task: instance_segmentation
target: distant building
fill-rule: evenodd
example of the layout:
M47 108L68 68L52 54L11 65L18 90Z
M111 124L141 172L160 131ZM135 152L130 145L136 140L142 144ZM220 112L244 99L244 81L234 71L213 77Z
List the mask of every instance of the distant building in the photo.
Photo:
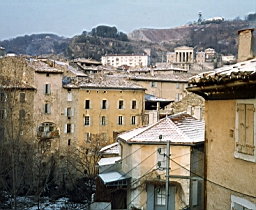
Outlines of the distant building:
M117 68L118 67L126 66L133 67L137 66L144 67L148 67L150 64L150 56L146 54L111 54L103 56L102 55L101 61L103 66L104 65L109 65Z
M167 58L167 62L170 63L171 63L177 66L187 68L185 69L190 69L191 64L195 63L194 62L194 49L195 48L186 46L182 46L174 49L174 52L168 52L166 56Z
M1 47L0 48L0 58L3 57L5 57L5 48Z

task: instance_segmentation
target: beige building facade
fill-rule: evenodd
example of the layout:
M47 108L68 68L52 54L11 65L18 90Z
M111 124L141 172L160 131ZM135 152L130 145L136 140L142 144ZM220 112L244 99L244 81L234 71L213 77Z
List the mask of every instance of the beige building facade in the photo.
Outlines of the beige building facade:
M234 65L226 66L213 72L209 72L204 75L199 75L192 77L189 81L190 86L188 90L204 97L205 101L206 140L205 145L206 175L205 184L206 188L205 195L205 209L233 209L237 210L242 209L256 209L256 182L255 178L256 166L256 155L255 144L256 146L255 126L256 118L255 111L256 103L255 94L256 82L254 77L256 65L255 66L256 59L247 60L251 55L252 44L251 29L239 30L239 38L241 47L239 57L240 62Z

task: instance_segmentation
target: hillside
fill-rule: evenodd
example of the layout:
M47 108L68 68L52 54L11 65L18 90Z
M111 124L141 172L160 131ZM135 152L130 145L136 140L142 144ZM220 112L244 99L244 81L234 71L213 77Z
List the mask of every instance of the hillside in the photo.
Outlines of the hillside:
M56 35L52 34L34 34L30 35L20 36L12 39L1 41L0 42L0 46L5 48L7 53L11 53L20 54L30 55L35 56L33 55L49 54L56 53L54 54L59 54L66 50L68 46L70 39Z
M75 36L70 39L51 34L41 34L19 37L13 39L1 41L0 45L6 49L6 52L12 52L18 54L38 55L43 54L53 54L68 58L75 58L79 57L92 58L100 61L101 56L107 54L120 54L143 53L146 48L151 49L151 61L152 63L164 61L166 52L173 51L175 47L185 45L195 47L195 50L200 51L210 47L215 49L218 53L227 54L237 54L237 31L247 27L252 27L256 23L242 20L234 20L232 21L224 21L220 23L211 23L200 25L193 24L175 28L165 29L141 29L135 30L127 35L121 32L118 32L115 27L101 26L95 28L90 32L85 31L80 35Z

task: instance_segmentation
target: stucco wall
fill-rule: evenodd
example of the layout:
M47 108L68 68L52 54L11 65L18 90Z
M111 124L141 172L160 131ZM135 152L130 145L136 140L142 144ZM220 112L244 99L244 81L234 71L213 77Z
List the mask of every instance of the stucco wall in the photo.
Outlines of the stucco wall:
M165 170L161 171L157 170L157 150L159 147L163 148L167 145L145 145L135 144L129 145L121 142L122 148L122 169L124 172L129 174L132 178L131 182L133 183L128 191L127 203L133 204L138 208L142 207L146 208L147 200L147 194L144 181L156 180L158 174L161 175L161 180L165 183ZM171 146L170 150L171 156L172 161L170 161L170 175L190 176L189 170L190 164L190 146ZM181 207L185 207L185 204L189 205L189 179L171 178L170 176L170 182L180 183L181 188L177 189L175 200L177 209L180 209ZM179 165L185 166L188 170L184 169ZM149 174L146 177L145 174Z
M78 121L79 131L79 143L81 146L84 142L84 133L98 134L105 133L108 135L108 139L107 139L109 143L113 142L113 132L121 132L129 130L137 127L142 125L142 120L144 109L144 90L137 90L105 89L87 88L89 89L79 89L79 117ZM92 121L90 126L85 126L83 116L90 116ZM118 125L117 120L119 115L124 116L124 125ZM106 116L107 119L105 127L100 124L101 116ZM124 109L118 109L118 100L124 100ZM136 100L137 104L137 109L131 109L131 100ZM137 121L137 125L131 125L131 116L136 116ZM101 105L102 100L107 100L107 108L102 110ZM85 100L90 100L90 109L85 109Z
M206 166L207 178L206 186L207 196L207 209L213 209L217 210L230 209L230 202L231 194L236 194L230 190L230 189L247 194L256 195L256 181L255 177L256 171L256 164L251 162L246 161L234 158L235 144L235 127L236 105L236 100L221 100L217 101L207 101L206 104L206 143L205 141L207 168Z

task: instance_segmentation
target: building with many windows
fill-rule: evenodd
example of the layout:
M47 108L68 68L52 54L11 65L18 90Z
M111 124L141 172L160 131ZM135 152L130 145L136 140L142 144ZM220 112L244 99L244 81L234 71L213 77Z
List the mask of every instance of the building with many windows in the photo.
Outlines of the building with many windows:
M119 67L126 66L133 67L137 66L144 67L148 67L150 64L150 56L146 54L142 53L144 54L110 54L103 56L102 55L101 61L102 65L109 65L115 67Z
M100 75L87 79L76 80L64 86L65 89L69 89L72 94L74 90L78 96L77 108L79 117L76 125L79 132L78 137L79 141L79 145L87 144L91 142L92 138L92 135L100 135L103 141L112 143L118 133L134 128L138 126L142 125L144 117L144 104L145 88L137 85L125 79L111 76L98 76Z

